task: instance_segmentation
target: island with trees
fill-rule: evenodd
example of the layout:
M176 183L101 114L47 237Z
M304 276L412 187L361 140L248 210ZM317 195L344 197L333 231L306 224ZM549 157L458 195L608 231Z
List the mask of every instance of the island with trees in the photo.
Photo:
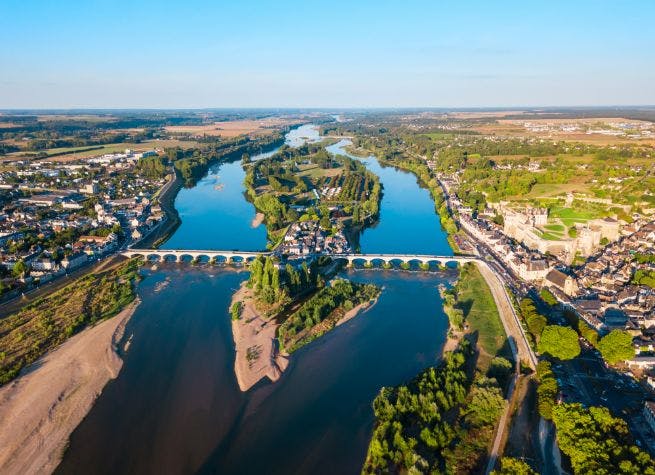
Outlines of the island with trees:
M283 267L275 256L260 257L251 262L249 280L243 283L234 295L230 306L233 334L236 348L235 371L240 389L246 391L265 377L275 382L287 366L289 354L323 335L375 303L382 289L372 284L362 284L339 278L332 278L340 268L340 263L324 257L310 261L290 261Z
M252 163L246 157L244 161L247 168L245 183L248 198L252 201L258 212L263 214L269 237L269 247L276 248L282 243L278 250L280 254L299 255L325 250L344 252L357 246L358 231L377 220L382 190L379 178L358 161L341 155L334 156L327 152L323 144L306 144L296 148L284 146L271 157ZM324 239L312 239L308 246L305 238L315 236L317 232L325 234Z

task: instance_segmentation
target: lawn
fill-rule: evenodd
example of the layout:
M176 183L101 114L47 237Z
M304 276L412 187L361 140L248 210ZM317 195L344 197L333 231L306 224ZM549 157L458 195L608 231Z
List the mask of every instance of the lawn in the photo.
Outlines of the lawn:
M545 232L541 235L542 239L556 241L563 239L564 236L563 233L547 232Z
M478 345L480 352L478 367L486 370L490 360L502 350L506 343L507 339L496 305L490 290L476 266L471 264L461 268L460 280L457 286L458 292L458 304L464 311L466 321L470 328L470 331L478 333Z
M598 218L602 216L601 212L591 209L577 209L561 207L554 207L550 209L550 218L559 218L564 225L568 227L572 227L577 223L585 223L592 219Z
M562 233L566 230L565 226L558 224L551 224L544 226L545 229L556 233Z

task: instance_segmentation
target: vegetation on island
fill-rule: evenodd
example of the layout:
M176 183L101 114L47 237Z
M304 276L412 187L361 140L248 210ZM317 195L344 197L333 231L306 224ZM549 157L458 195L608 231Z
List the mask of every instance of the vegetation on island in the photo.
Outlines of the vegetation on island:
M607 408L599 407L584 408L581 404L571 404L563 403L552 407L552 415L557 431L558 444L561 451L569 457L574 474L587 474L610 475L620 474L649 475L655 475L655 460L646 452L634 445L626 422L619 418L613 417Z
M254 260L250 265L250 277L247 285L253 290L256 302L260 310L283 321L278 328L277 337L282 350L291 353L334 328L340 319L349 311L378 297L382 289L374 285L356 283L345 279L336 279L326 284L321 267L332 264L330 259L323 259L312 262L309 266L304 261L298 268L288 262L282 269L272 256L263 256ZM231 308L232 318L237 320L242 308L235 308L236 303Z
M310 298L302 304L298 310L289 316L278 329L278 338L281 349L291 353L332 329L346 313L358 306L370 302L379 296L381 289L373 284L362 284L343 279L336 279L328 285L322 288Z
M330 230L332 226L330 218L336 208L342 228L347 225L358 226L377 218L381 193L381 187L378 177L372 173L360 162L341 155L331 156L321 144L306 144L296 148L284 146L271 157L249 164L244 181L248 196L258 211L264 214L269 236L274 243L288 225L296 221L316 220L320 222L323 229Z
M245 153L255 153L264 148L274 147L283 141L283 136L280 132L261 137L253 138L246 136L241 136L230 139L216 139L199 147L182 149L178 148L167 149L166 153L168 158L182 178L187 187L192 186L206 174L209 166L219 160L237 160Z
M16 377L22 369L65 341L66 339L90 325L114 316L136 298L134 282L139 279L138 269L140 261L132 259L105 271L94 273L90 273L57 291L38 299L23 307L20 311L0 320L0 384L4 384Z
M250 275L247 285L252 289L260 307L273 313L282 309L294 299L307 293L312 292L324 285L324 281L319 270L319 263L315 260L308 266L305 261L297 268L288 263L282 271L274 256L260 256L249 264Z

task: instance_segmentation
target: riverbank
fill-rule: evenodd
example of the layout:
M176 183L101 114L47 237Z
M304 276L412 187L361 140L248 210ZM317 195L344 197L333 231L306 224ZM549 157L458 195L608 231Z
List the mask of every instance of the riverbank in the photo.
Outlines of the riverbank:
M0 472L8 474L41 473L51 473L59 464L71 433L83 419L109 380L116 378L122 367L123 362L117 352L127 324L139 304L138 298L115 316L79 333L26 368L18 378L0 389Z
M234 367L236 378L241 391L245 392L267 376L271 382L277 381L288 365L288 358L278 352L276 338L279 325L274 318L266 318L257 310L252 292L244 282L239 289L233 296L230 308L237 302L241 302L241 312L239 318L232 320L232 329L236 353Z
M165 216L164 221L153 231L137 243L134 244L133 247L143 248L158 247L172 235L181 223L178 211L174 206L176 197L183 185L182 179L178 176L177 172L173 169L173 179L163 187L158 197L159 204Z

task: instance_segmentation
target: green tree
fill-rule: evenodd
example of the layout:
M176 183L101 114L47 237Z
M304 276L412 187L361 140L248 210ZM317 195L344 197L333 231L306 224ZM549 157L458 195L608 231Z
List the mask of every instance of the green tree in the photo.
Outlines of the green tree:
M560 449L569 457L575 474L594 474L603 475L624 474L655 475L655 461L645 452L633 445L632 440L627 424L624 420L613 417L607 408L599 407L592 407L588 409L579 404L564 404L555 405L552 411Z
M491 471L491 475L539 475L528 464L523 461L510 457L503 457L500 462L502 467L499 470Z
M24 278L30 268L28 266L23 259L17 261L13 267L12 272L15 277L20 278Z
M598 348L606 362L611 364L615 364L621 361L634 359L635 353L632 336L626 331L616 329L612 331L600 340L598 344Z
M545 326L538 345L538 351L541 353L547 353L556 358L563 360L571 359L577 357L580 353L580 347L577 334L572 328L555 325Z

